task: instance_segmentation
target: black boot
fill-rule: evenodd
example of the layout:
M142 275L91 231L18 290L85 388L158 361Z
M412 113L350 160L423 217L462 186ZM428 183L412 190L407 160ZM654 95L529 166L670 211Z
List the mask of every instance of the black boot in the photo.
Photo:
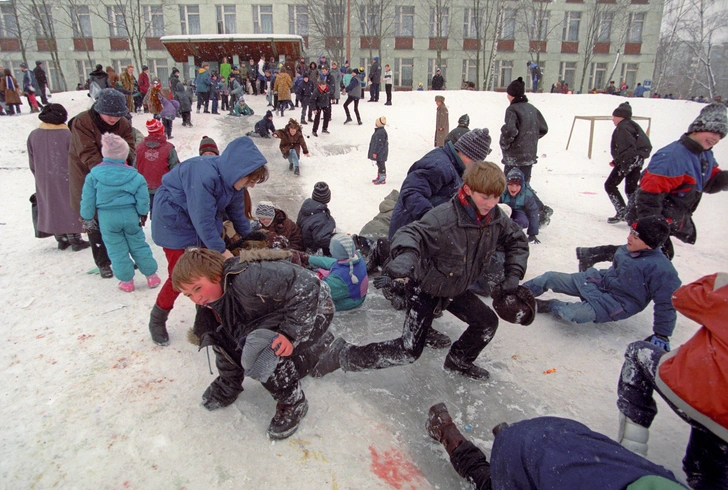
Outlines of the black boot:
M451 455L455 450L459 446L466 440L453 421L444 403L439 403L429 408L429 415L426 426L428 434L434 439L444 445L448 454Z
M324 376L341 368L341 356L348 345L346 341L342 338L335 339L328 350L320 357L319 361L311 372L311 376L315 378L319 378Z
M445 334L436 330L432 327L430 327L427 332L426 343L427 346L436 349L442 349L450 347L452 343L450 338Z
M444 365L444 369L452 372L456 372L477 380L485 380L489 379L489 372L485 369L470 363L464 363L453 358L451 353L448 353Z
M169 338L166 326L166 322L171 310L164 310L155 304L151 312L150 317L149 328L153 342L161 346L165 346L169 344Z
M68 234L67 237L73 251L80 251L90 247L90 242L86 241L82 239L80 234Z
M536 308L538 313L547 313L551 311L550 309L552 302L552 300L544 300L536 299Z
M626 211L627 210L621 209L623 210L617 212L615 216L608 218L607 221L610 224L615 224L620 222L625 221Z
M242 389L238 390L231 389L231 387L227 386L222 378L218 377L206 390L202 396L203 406L210 411L226 407L234 403Z
M553 209L548 206L544 205L543 208L539 209L539 227L545 227L550 223L550 219L553 214Z
M576 247L576 255L579 262L579 271L584 272L597 263L606 261L611 262L616 251L619 247L611 245L604 245L606 246L588 247Z
M69 240L67 235L63 234L56 234L54 236L57 242L57 246L59 250L64 250L68 248L71 244Z
M267 433L269 438L275 440L280 440L285 439L292 435L297 429L301 421L306 414L308 409L308 403L303 392L301 398L298 402L291 404L287 404L277 403L276 408L276 412L270 423Z

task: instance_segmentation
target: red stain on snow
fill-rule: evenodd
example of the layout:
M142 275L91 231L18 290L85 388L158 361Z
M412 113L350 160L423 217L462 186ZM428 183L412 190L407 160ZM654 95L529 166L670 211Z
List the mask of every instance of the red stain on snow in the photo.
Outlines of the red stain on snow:
M374 447L370 445L369 449L372 457L371 470L375 475L396 489L413 489L421 488L424 478L420 470L399 451L395 448L391 448L380 455Z
M587 191L583 191L579 193L581 194L588 195L596 195L597 193L598 192Z

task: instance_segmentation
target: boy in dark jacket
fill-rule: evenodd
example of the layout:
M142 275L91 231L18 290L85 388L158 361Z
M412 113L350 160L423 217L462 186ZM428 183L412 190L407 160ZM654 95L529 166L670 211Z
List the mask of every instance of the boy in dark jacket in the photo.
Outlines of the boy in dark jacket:
M492 339L498 326L497 315L467 288L479 278L496 246L505 250L505 279L501 285L503 292L514 292L525 272L529 253L527 240L520 228L496 205L506 185L505 176L494 163L477 161L465 170L463 186L449 202L435 208L419 220L400 229L392 240L390 261L384 268L384 273L408 291L407 311L402 336L396 339L359 346L352 345L340 338L336 339L314 369L313 376L323 376L340 368L346 371L359 371L384 368L412 363L420 357L425 346L427 333L436 312L446 309L469 326L458 340L453 342L444 364L446 370L481 380L489 379L489 372L473 363Z
M259 136L263 138L270 138L276 131L273 121L273 116L272 111L268 110L263 118L255 124L255 131L250 132L246 133L246 136Z
M295 87L295 92L297 96L297 104L300 102L302 108L301 117L301 124L303 125L307 124L306 119L306 114L314 88L313 82L309 78L308 72L304 72L300 81Z
M445 138L445 144L448 142L456 143L461 136L469 131L469 126L470 120L468 114L463 114L458 120L458 126L447 134Z
M538 313L551 313L560 319L578 324L591 322L604 323L626 319L644 310L650 302L654 302L653 334L648 340L659 346L669 346L669 337L675 328L676 314L670 298L681 283L676 270L660 249L670 232L668 222L662 216L651 216L637 221L631 226L626 245L602 247L610 248L613 255L613 265L607 270L589 269L583 272L570 274L566 273L549 272L523 283L537 298L548 290L582 298L581 302L573 303L556 300L537 300Z
M302 230L304 246L308 254L316 254L320 248L325 256L330 256L329 244L332 237L335 232L336 224L334 219L331 215L327 205L331 198L331 192L328 186L325 182L317 182L314 187L311 198L305 200L299 212L296 223Z
M194 248L182 254L172 274L174 288L190 298L199 308L190 340L202 347L213 346L219 375L202 396L204 406L210 411L231 405L243 390L244 376L259 380L277 402L275 414L267 430L268 438L275 440L285 439L294 433L307 412L308 404L299 380L307 375L332 337L326 333L334 313L334 308L329 289L313 273L282 259L291 256L288 251L259 250L243 251L239 257L226 261L223 255L214 250Z
M609 164L614 168L603 185L616 211L616 215L607 219L608 223L616 223L624 221L627 209L623 198L619 191L618 186L624 179L625 183L625 192L628 200L637 188L644 161L650 154L652 147L649 139L639 125L632 120L632 109L629 102L624 102L613 111L612 118L613 122L616 127L612 135L611 144L611 154L613 159Z
M510 218L518 224L523 229L527 229L527 233L529 242L536 244L540 243L537 237L539 230L539 210L537 201L533 192L525 181L523 174L518 168L514 168L507 174L507 188L501 196L500 202L508 205L512 210Z
M285 128L274 133L272 137L280 139L280 143L279 147L282 153L283 157L289 161L289 171L293 171L296 176L300 175L299 162L301 150L307 157L310 156L307 147L306 142L301 130L300 126L295 119L291 118Z
M210 78L211 78L210 83L209 97L212 103L211 114L219 115L218 109L218 105L221 85L220 84L217 74L213 73Z
M382 185L386 183L386 161L388 157L388 135L385 128L387 121L383 115L375 121L375 130L371 138L368 153L368 158L376 162L378 169L378 176L371 181L376 185Z
M175 98L180 102L179 111L182 118L182 126L192 127L191 120L191 113L193 97L193 91L191 86L188 86L186 81L181 83L177 84L178 90L175 94Z
M325 80L319 80L317 87L314 88L310 102L314 115L313 128L312 135L316 137L322 113L323 113L323 126L322 133L329 134L328 126L331 116L331 111L330 102L331 94L328 86Z

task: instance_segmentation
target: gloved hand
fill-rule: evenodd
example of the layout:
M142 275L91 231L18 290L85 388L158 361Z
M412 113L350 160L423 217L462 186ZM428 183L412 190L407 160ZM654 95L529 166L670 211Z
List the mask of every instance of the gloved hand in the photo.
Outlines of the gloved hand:
M82 232L87 233L89 232L98 230L98 224L96 220L94 219L90 219L92 220L82 220Z
M528 241L531 243L538 244L542 243L541 242L537 237L536 235L528 235Z
M615 162L614 161L610 161L609 163L610 167L614 167L615 166Z
M658 334L654 334L645 339L645 340L661 348L667 352L670 352L670 341L668 337Z
M411 275L414 270L417 260L417 256L414 252L408 251L399 255L387 264L384 269L384 274L392 278L402 278L411 277Z
M388 289L393 293L400 296L406 294L408 285L410 282L408 278L400 279L393 279L388 276L384 275L380 275L373 278L373 282L376 289Z
M374 277L372 281L376 289L382 289L390 286L392 282L392 279L388 276L384 275L381 275Z
M508 294L513 293L517 290L519 283L518 277L511 275L505 277L505 279L501 282L500 286L503 294Z
M139 223L140 227L144 227L147 221L148 217L148 215L139 215Z

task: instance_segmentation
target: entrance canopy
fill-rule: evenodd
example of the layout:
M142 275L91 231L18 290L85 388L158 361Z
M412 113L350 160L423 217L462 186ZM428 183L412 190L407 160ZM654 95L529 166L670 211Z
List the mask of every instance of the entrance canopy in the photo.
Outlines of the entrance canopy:
M204 62L219 61L226 57L231 60L236 56L243 62L252 59L257 62L262 54L267 61L271 56L279 60L281 56L285 56L286 60L295 63L301 57L303 50L303 37L295 35L252 34L223 34L219 35L185 35L165 36L160 39L174 60L179 63L188 63L192 56L195 65L199 66Z

